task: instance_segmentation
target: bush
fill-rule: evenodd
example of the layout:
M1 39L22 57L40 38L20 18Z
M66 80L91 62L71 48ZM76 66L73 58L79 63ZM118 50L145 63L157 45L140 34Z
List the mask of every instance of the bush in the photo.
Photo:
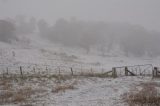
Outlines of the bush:
M130 92L123 95L125 100L129 105L130 106L160 106L160 95L157 89L156 88L156 84L148 83L149 84L144 84L142 87L142 89L137 91L138 92Z

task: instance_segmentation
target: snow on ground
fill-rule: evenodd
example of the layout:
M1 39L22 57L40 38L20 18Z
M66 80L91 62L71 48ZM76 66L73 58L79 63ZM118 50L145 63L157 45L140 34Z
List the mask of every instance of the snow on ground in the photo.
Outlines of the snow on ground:
M49 104L46 104L52 106L53 104L56 106L124 106L124 103L122 99L121 100L121 95L129 90L130 88L135 86L135 84L138 84L140 80L133 78L127 78L109 79L103 79L93 78L89 79L85 78L86 79L80 79L79 83L76 90L71 90L61 94L61 93L55 95L51 93L48 99L50 98L51 101L56 101L52 103L54 104L47 103Z
M57 83L55 83L55 79L50 80L44 79L31 79L23 82L15 83L14 81L14 89L16 89L23 88L28 86L32 87L33 90L34 88L36 93L32 95L28 102L23 101L20 103L15 104L13 103L7 103L3 106L12 106L10 105L16 106L28 104L35 106L127 106L127 105L122 98L122 94L129 92L130 89L134 89L137 85L140 85L143 81L143 83L153 81L151 78L147 77L141 78L143 77L122 77L114 79L112 78L96 78L78 77L80 78L75 78L67 80L65 82L61 82L65 84L70 83L77 81L74 85L74 89L68 89L64 91L63 90L58 92L52 92L52 90L56 85L57 87Z
M121 55L122 53L117 52L113 54L109 53L108 54L106 53L105 57L100 56L97 52L92 51L88 54L84 52L86 51L82 49L73 48L69 48L59 44L55 44L49 43L35 34L27 36L29 38L21 38L22 40L17 43L9 44L4 43L0 42L0 65L5 66L28 66L32 64L41 65L39 66L46 65L57 67L65 67L63 66L70 68L70 67L82 69L88 69L90 70L91 68L96 71L103 71L101 70L107 71L111 71L112 67L119 66L134 65L143 64L152 64L158 66L159 66L160 60L160 59L156 58L157 59L146 57L142 58L128 57Z
M28 38L20 43L16 43L12 45L0 42L0 67L2 72L2 68L12 66L14 67L36 65L39 66L47 65L57 67L64 67L64 66L68 68L73 67L74 70L79 69L92 69L99 72L104 71L111 71L112 67L119 66L134 65L143 64L153 64L159 67L160 59L156 58L157 59L146 57L142 58L128 57L116 54L109 54L103 57L93 52L87 54L83 49L71 48L67 48L61 45L48 43L43 40L36 35L31 38L33 39ZM33 83L31 82L25 83L34 88L41 88L47 91L43 95L37 98L41 100L32 104L39 106L43 105L46 106L123 106L127 105L121 99L121 95L128 91L133 87L141 82L149 81L152 79L150 78L127 77L122 77L117 79L107 78L81 78L71 79L71 81L75 80L78 82L75 86L76 89L70 90L65 91L67 92L63 92L55 93L51 92L52 88L54 88L55 84L56 84L54 80L48 80L44 83L38 82Z
M123 94L129 91L129 89L133 88L138 84L141 82L147 82L151 80L150 78L143 79L135 77L122 77L124 78L110 79L99 79L95 78L91 79L83 79L81 82L80 86L78 86L78 90L72 91L69 92L62 95L58 95L58 97L54 98L57 102L57 106L62 106L66 105L71 106L108 106L124 106L125 104L122 99L121 96Z

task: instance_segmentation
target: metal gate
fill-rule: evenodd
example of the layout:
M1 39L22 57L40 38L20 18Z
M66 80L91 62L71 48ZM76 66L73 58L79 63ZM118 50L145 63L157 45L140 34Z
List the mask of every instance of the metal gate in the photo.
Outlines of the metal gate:
M112 69L116 71L116 76L153 76L153 65L151 64L146 64L144 65L139 65L129 66L115 67Z

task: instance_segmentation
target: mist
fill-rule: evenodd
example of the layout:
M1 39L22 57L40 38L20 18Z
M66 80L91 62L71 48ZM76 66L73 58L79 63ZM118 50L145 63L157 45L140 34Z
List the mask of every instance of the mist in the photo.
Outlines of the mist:
M1 13L0 17L14 17L18 14L22 14L27 16L31 16L35 17L39 19L43 18L44 19L51 23L55 23L56 19L63 18L68 19L71 17L77 17L78 19L87 20L99 21L114 22L127 22L133 24L140 24L140 25L149 29L156 30L160 30L159 28L160 26L158 22L157 22L160 17L160 11L159 13L160 5L160 1L156 0L151 1L151 0L122 0L99 0L101 1L93 0L64 0L26 0L0 0L3 1L7 1L5 2L1 2L0 5L0 13Z
M155 31L149 31L145 29L145 28L141 26L124 23L109 23L101 22L89 21L85 21L73 19L68 21L64 19L58 19L55 25L50 26L43 20L39 21L38 27L40 32L40 36L47 38L51 41L55 43L60 43L66 46L71 47L77 47L84 48L88 54L91 48L95 48L101 52L104 57L105 53L109 52L118 46L125 54L127 57L130 53L131 54L135 56L142 56L146 54L150 56L158 56L160 53L160 48L157 46L160 39L160 33L159 33Z
M0 105L7 106L128 106L160 106L160 44L160 0L0 0Z
M124 0L100 0L102 1L90 0L60 0L62 1L54 0L19 0L0 0L0 17L1 21L0 26L1 27L0 34L1 41L6 42L10 41L12 39L18 39L17 35L25 35L34 33L38 33L39 37L46 39L54 43L62 44L68 47L72 47L83 48L88 54L92 48L93 48L101 52L104 57L106 53L111 51L118 47L127 56L129 55L142 56L146 54L152 56L160 56L160 48L157 46L160 39L160 24L159 22L160 14L158 10L160 9L160 1L140 0L142 1ZM7 26L4 26L4 21Z
M11 42L9 41L13 39L16 38L15 35L16 30L14 24L10 22L4 20L0 20L0 41L7 42Z

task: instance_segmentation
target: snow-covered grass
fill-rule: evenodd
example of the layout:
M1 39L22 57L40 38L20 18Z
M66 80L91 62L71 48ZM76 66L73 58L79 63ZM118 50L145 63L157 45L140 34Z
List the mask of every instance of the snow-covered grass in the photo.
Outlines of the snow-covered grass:
M69 67L75 68L75 71L78 67L79 71L82 68L87 70L93 69L93 71L110 71L113 67L130 65L147 64L159 65L160 61L160 59L156 58L145 57L141 58L131 57L126 57L121 54L123 53L118 52L118 51L110 53L106 53L105 57L99 55L99 53L92 50L89 54L86 54L83 49L73 48L69 48L59 44L54 44L50 43L39 37L35 34L31 35L27 35L24 39L28 39L29 41L29 45L28 43L20 44L24 42L20 42L13 44L8 44L0 42L0 65L3 66L25 66L29 67L31 65L47 66L58 67L64 67L71 68Z
M35 106L42 106L40 105L49 106L101 106L126 106L128 105L123 98L122 94L123 95L128 92L132 89L143 83L150 82L150 81L155 82L159 81L156 79L154 80L149 77L129 77L109 78L85 77L72 77L68 79L62 80L57 79L53 77L52 78L38 77L37 78L33 77L32 78L28 78L24 79L20 78L14 79L1 79L0 83L0 87L1 95L0 100L5 102L1 102L1 105L7 106L14 105L16 106L29 104Z
M156 58L145 57L141 58L131 57L125 57L118 51L110 53L106 53L104 57L100 56L98 52L92 51L88 54L82 49L72 48L68 48L62 45L49 43L35 35L26 36L24 37L29 37L26 42L24 41L12 44L8 44L0 42L0 74L3 73L11 75L17 74L21 75L20 68L21 66L23 73L23 77L7 77L0 80L0 100L2 105L7 106L15 105L16 106L22 105L35 106L127 106L128 104L123 100L122 95L130 91L131 88L135 88L139 84L147 82L151 80L151 78L145 77L119 77L115 79L104 76L103 77L103 73L110 71L112 67L143 64L152 64L158 66L160 62L160 58ZM67 76L59 77L59 76L67 73ZM80 75L75 77L71 74ZM34 75L29 77L24 77L28 75ZM42 76L38 75L44 75Z
M123 96L125 101L127 102L129 106L144 106L142 105L149 106L159 106L160 104L160 93L159 91L160 87L160 83L150 82L146 82L148 83L141 83L141 85L140 86L136 86L135 89L131 89L131 91L128 91L130 92L124 94Z

